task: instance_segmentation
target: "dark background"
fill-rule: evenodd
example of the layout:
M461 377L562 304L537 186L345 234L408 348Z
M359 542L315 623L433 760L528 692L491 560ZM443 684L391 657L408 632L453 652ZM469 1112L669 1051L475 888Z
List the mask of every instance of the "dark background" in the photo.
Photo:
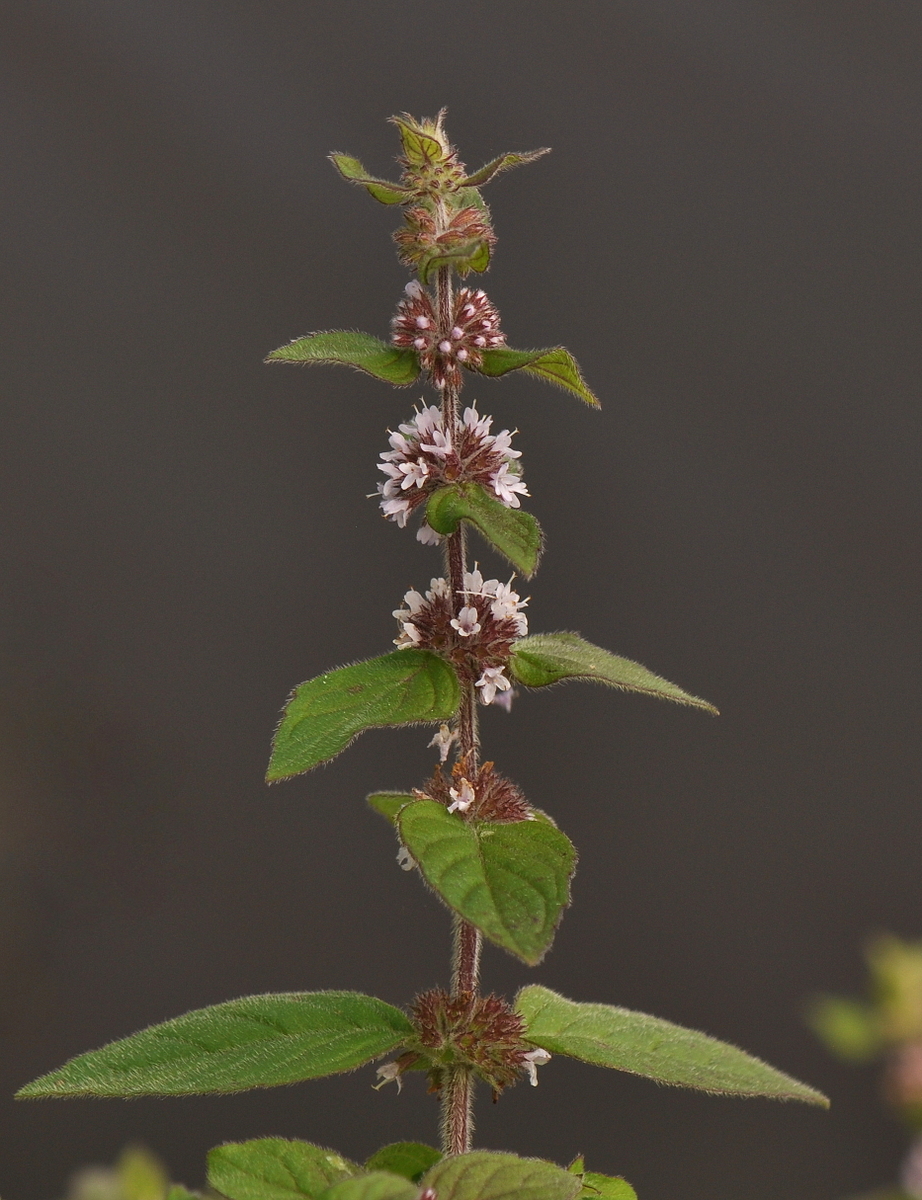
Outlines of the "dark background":
M467 390L518 436L548 550L528 609L534 631L572 627L716 702L721 718L577 685L485 715L485 748L581 848L574 906L547 961L533 972L488 948L484 982L509 992L527 981L652 1012L732 1040L831 1093L833 1111L692 1095L561 1060L479 1113L479 1143L626 1174L645 1200L832 1197L892 1178L903 1141L876 1101L874 1073L835 1065L801 1024L803 998L818 989L858 991L861 940L876 929L922 935L918 623L920 6L912 2L671 0L273 3L30 2L4 5L2 90L4 377L0 783L0 1190L5 1200L56 1200L75 1165L110 1160L129 1139L145 1140L188 1185L202 1183L204 1151L218 1141L274 1134L315 1139L361 1159L387 1139L436 1139L436 1106L419 1085L372 1092L373 1072L233 1098L13 1105L13 1089L78 1052L188 1009L257 991L355 987L399 1004L446 977L447 915L395 862L391 833L362 803L370 789L419 784L433 761L422 730L369 733L331 767L268 791L262 783L270 731L289 688L327 667L387 650L401 593L436 572L437 555L380 518L371 493L385 434L419 398L348 371L261 366L268 350L313 328L355 327L383 335L405 277L388 244L396 215L340 181L323 156L341 148L387 174L398 145L387 115L449 108L448 131L471 167L504 150L552 145L554 154L489 186L500 243L487 284L513 346L567 344L604 401L599 415L561 393L516 377Z

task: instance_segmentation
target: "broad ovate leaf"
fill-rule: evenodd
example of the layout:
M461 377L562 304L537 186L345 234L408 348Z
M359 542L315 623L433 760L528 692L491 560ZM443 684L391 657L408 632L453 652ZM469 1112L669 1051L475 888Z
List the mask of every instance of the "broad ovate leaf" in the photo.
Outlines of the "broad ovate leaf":
M314 1200L332 1185L360 1173L361 1168L334 1151L307 1142L273 1137L221 1145L210 1151L207 1160L209 1185L230 1200Z
M545 818L512 823L468 822L433 800L417 800L401 809L396 820L400 839L415 860L427 883L451 909L476 926L487 938L532 966L540 961L548 949L570 895L569 883L575 869L576 853L568 838Z
M364 1168L369 1171L387 1171L405 1178L413 1182L419 1182L423 1174L441 1160L443 1154L433 1147L422 1143L412 1142L401 1142L384 1146L367 1160Z
M548 1051L653 1079L658 1082L715 1093L797 1100L828 1107L828 1099L819 1092L741 1050L705 1034L641 1013L609 1005L573 1002L538 984L521 989L515 1007L525 1022L525 1039Z
M718 710L708 702L692 695L633 661L617 656L586 641L574 632L558 632L534 635L517 641L513 647L509 669L518 682L528 687L541 687L569 679L580 679L601 683L621 690L646 694L701 709L717 715Z
M309 993L287 993L248 997L194 1011L82 1055L19 1090L17 1098L46 1098L72 1096L128 1096L224 1093L288 1084L354 1069L397 1048L413 1030L404 1012L378 999L357 993L328 991Z
M446 536L456 532L460 520L465 520L474 525L487 541L525 577L530 578L536 570L543 542L540 526L533 516L521 509L507 507L478 482L469 481L448 485L434 492L427 503L426 520L433 529Z
M464 185L479 187L494 179L497 174L531 162L550 152L550 148L542 148L529 152L510 152L502 155L492 160L465 178Z
M593 407L599 407L599 401L586 383L573 356L563 347L523 351L501 346L482 351L482 364L474 369L481 374L492 377L500 377L512 371L521 370L569 391Z
M445 1158L423 1176L421 1186L435 1191L438 1200L575 1200L581 1190L580 1178L544 1160L521 1158L511 1154L483 1151L475 1151Z
M405 203L409 199L406 187L369 175L358 159L340 152L334 152L329 156L335 167L346 180L365 187L371 196L380 202L389 205Z
M420 1189L408 1180L388 1171L374 1171L337 1183L322 1193L322 1200L418 1200Z
M418 355L414 350L396 347L369 334L357 331L342 330L312 333L296 339L270 353L266 359L266 363L287 362L307 364L320 363L347 365L361 370L395 386L405 386L413 383L419 376L421 367Z
M368 728L445 721L454 715L460 703L460 687L455 672L446 661L430 651L408 648L326 673L299 686L288 701L274 739L267 780L271 782L301 773L339 754L360 733Z

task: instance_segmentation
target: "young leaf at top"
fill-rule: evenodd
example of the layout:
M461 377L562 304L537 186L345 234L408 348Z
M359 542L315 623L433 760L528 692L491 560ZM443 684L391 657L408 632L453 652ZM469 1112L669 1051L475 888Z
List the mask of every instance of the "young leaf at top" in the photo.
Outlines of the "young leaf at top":
M451 909L476 926L487 938L532 966L540 962L549 947L564 909L570 902L569 883L575 869L576 853L568 838L545 818L511 823L467 822L433 800L417 800L401 809L397 821L400 839L419 866L425 880Z
M397 1048L414 1029L403 1012L380 1000L359 993L330 991L252 996L194 1011L82 1055L22 1088L16 1095L20 1099L77 1096L106 1096L177 1095L223 1093L294 1083L354 1069Z
M420 1183L424 1189L434 1189L438 1200L575 1200L581 1190L581 1181L578 1177L555 1165L542 1160L517 1157L511 1154L482 1151L474 1151L443 1159L424 1175Z
M336 1152L306 1142L279 1138L262 1138L239 1143L227 1143L212 1149L207 1156L208 1178L209 1185L229 1200L313 1200L335 1183L361 1173L361 1168Z
M564 347L539 350L521 351L501 346L482 351L482 364L474 369L479 373L491 377L499 377L516 370L521 370L569 391L593 407L600 407L599 401L583 379L576 361Z
M507 507L488 492L482 484L472 481L447 485L434 492L427 503L426 519L430 527L444 535L451 535L456 531L461 520L469 521L525 578L530 578L536 570L542 547L543 539L540 527L533 516L521 509Z
M517 681L528 687L541 687L572 678L598 682L621 690L642 693L694 707L716 714L718 710L706 701L690 694L631 660L616 656L586 641L575 633L559 632L550 634L540 634L522 639L513 646L510 669Z
M371 196L383 204L390 205L405 203L409 199L407 190L404 186L379 179L368 174L360 161L353 157L339 152L334 152L329 156L335 167L346 180L365 187Z
M532 162L550 152L550 148L545 147L531 152L512 152L504 154L492 160L465 178L464 184L473 187L481 187L494 178L497 174L528 163Z
M385 1146L371 1156L364 1165L367 1171L383 1170L401 1176L413 1182L418 1182L424 1173L442 1159L442 1152L425 1144L413 1142L401 1142Z
M419 1188L403 1177L386 1171L376 1171L339 1182L321 1194L323 1200L418 1200L420 1192Z
M709 1036L642 1013L607 1005L573 1002L540 985L530 985L520 990L515 1004L526 1025L525 1039L548 1051L653 1079L658 1082L716 1093L799 1100L828 1108L829 1100L819 1092L733 1046Z
M296 775L336 756L361 732L372 727L385 727L449 720L460 704L460 688L456 674L449 664L431 651L408 648L329 672L300 685L290 697L274 738L267 778L270 782Z
M340 364L354 367L395 386L411 385L419 376L421 369L419 358L413 349L399 348L363 332L346 330L313 333L296 339L270 353L264 361L268 363L280 362Z

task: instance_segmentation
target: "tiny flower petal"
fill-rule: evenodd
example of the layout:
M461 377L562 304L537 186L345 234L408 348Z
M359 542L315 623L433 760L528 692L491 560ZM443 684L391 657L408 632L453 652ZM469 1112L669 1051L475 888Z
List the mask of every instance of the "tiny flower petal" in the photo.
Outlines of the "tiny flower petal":
M402 870L407 871L415 869L417 864L406 846L401 845L396 856L398 864Z
M430 747L438 747L440 758L440 762L446 762L451 745L458 737L457 731L452 731L447 724L443 723L428 745Z
M546 1064L551 1058L550 1053L543 1049L539 1048L524 1055L523 1068L527 1073L529 1077L529 1081L532 1086L538 1086L537 1067Z
M457 618L451 619L450 624L462 637L469 637L481 631L481 625L478 619L479 613L475 607L466 604L460 611Z
M456 811L465 812L469 809L476 798L476 793L471 783L467 779L461 778L459 789L452 788L448 789L453 802L448 806L448 812L452 813Z
M376 1073L379 1078L379 1082L373 1086L375 1090L379 1090L383 1086L392 1081L397 1083L398 1093L402 1090L402 1074L398 1062L389 1062L378 1068Z

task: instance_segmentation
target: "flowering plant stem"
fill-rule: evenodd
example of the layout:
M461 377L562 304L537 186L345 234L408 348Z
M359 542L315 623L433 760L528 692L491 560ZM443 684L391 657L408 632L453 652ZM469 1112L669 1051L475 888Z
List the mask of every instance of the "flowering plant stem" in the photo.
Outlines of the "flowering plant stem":
M394 234L400 260L416 273L398 304L389 343L353 330L307 334L272 353L270 361L345 364L400 387L424 377L441 397L394 430L379 463L381 512L402 529L416 512L420 543L443 548L444 572L424 593L411 588L397 611L396 651L327 672L295 688L275 734L267 780L288 779L336 757L366 728L434 724L439 763L421 787L371 795L368 804L394 826L400 867L418 874L453 914L451 989L430 988L403 1009L361 993L329 991L247 997L186 1014L78 1057L21 1089L19 1097L168 1095L225 1092L293 1083L349 1070L396 1054L377 1070L380 1087L414 1069L424 1071L441 1104L441 1150L412 1141L382 1148L361 1165L307 1142L266 1137L218 1147L209 1154L209 1184L229 1200L440 1200L589 1200L636 1200L625 1180L587 1171L581 1157L565 1169L537 1160L472 1150L474 1084L485 1083L495 1097L523 1077L536 1086L538 1069L557 1054L702 1091L829 1103L818 1092L732 1046L657 1018L608 1005L572 1001L538 984L523 987L512 1001L479 990L480 955L484 937L532 968L547 954L569 899L577 851L555 821L479 755L478 706L510 705L516 684L526 691L577 678L714 712L713 706L639 665L567 632L528 635L527 598L466 560L469 525L524 578L533 576L544 544L539 524L520 504L528 494L511 430L492 433L492 418L459 403L464 372L496 378L514 371L558 386L596 409L599 403L564 347L519 351L506 346L497 311L481 288L455 287L453 279L488 270L496 238L479 188L497 175L545 152L504 154L468 176L438 118L419 121L405 115L393 118L403 142L399 183L373 178L351 155L331 155L339 172L382 204L402 207L405 224ZM182 1188L166 1200L189 1200Z

